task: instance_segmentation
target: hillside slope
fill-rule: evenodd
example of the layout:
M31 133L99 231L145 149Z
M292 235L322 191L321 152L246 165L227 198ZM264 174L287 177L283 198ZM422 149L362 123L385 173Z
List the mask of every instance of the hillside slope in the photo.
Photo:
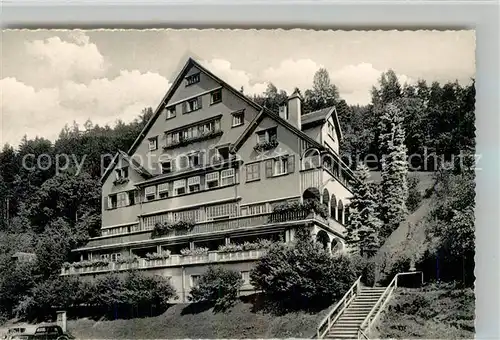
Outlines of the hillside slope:
M241 301L226 313L215 313L210 309L193 311L193 305L187 304L178 304L171 307L163 314L155 317L141 318L126 320L102 321L95 321L87 319L72 320L68 322L68 330L79 339L124 339L139 338L143 339L178 338L305 338L310 338L314 333L318 324L326 314L327 309L315 314L300 312L289 313L281 316L262 312L254 312L252 303Z
M460 289L448 284L433 284L420 289L398 289L372 331L371 338L390 339L412 338L427 339L438 339L442 338L455 339L460 338L473 339L475 335L474 325L475 315L475 303L474 292L472 288Z
M386 239L384 243L378 251L374 258L376 264L376 271L375 278L377 282L383 282L391 279L398 272L408 270L411 259L418 260L425 252L427 248L426 235L426 226L425 219L428 215L431 209L433 202L433 197L422 199L419 207L403 221L395 231ZM433 173L411 173L411 175L416 177L420 180L417 188L423 196L426 191L434 186Z

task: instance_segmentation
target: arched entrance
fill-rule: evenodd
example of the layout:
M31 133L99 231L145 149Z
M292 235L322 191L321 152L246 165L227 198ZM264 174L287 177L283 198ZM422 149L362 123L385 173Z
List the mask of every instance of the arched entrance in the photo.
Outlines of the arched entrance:
M319 150L315 149L310 149L305 152L303 157L302 164L302 169L305 170L316 168L320 167L320 155Z
M336 198L334 194L331 195L330 208L330 215L332 219L336 220L337 206L337 202Z
M317 188L311 187L304 191L302 196L303 200L303 201L310 200L317 200L319 203L320 199L320 192Z
M323 192L323 202L322 202L325 207L326 207L327 210L327 212L330 207L330 198L329 191L325 188Z
M324 249L327 249L329 241L329 237L327 233L323 230L321 230L317 233L316 237L316 241L322 245Z
M344 250L344 246L343 242L339 239L338 238L334 238L331 243L331 253L334 254L340 252Z

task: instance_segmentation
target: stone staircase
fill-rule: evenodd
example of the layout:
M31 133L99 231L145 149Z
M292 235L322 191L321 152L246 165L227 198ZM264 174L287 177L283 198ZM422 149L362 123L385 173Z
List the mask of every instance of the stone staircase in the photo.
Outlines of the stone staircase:
M325 337L328 339L358 339L358 331L362 323L374 307L386 288L387 287L361 287L359 292L331 327Z

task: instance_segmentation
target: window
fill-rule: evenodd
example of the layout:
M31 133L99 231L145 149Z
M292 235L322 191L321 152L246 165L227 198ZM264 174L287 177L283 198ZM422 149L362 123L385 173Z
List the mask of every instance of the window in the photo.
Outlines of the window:
M267 208L267 204L265 203L261 203L257 204L250 205L246 208L248 208L248 213L249 215L253 215L267 213L268 209Z
M215 104L221 102L222 100L222 91L220 88L219 90L213 91L211 94L211 104Z
M241 277L243 281L243 284L249 284L250 282L250 272L248 271L242 271L241 273Z
M206 187L210 189L210 188L214 188L219 186L219 173L217 172L211 172L213 173L208 173L206 176Z
M206 218L209 219L218 219L232 217L236 216L238 211L238 205L234 203L225 203L227 204L214 205L206 207Z
M185 113L187 113L201 109L202 105L201 104L201 98L203 97L196 97L198 98L191 99L184 103L185 105Z
M266 177L272 177L286 174L294 172L295 164L295 157L293 154L292 156L282 157L275 159L270 159L266 160L265 165L265 169Z
M136 195L136 191L129 191L128 193L128 197L129 205L135 205L136 201L135 197Z
M184 179L180 180L174 181L174 184L173 184L175 195L181 195L186 193L186 181L187 180Z
M228 160L229 158L229 147L227 146L223 146L225 147L218 147L217 150L219 157L223 159L221 160Z
M235 173L234 168L230 168L232 169L228 169L221 171L221 185L223 186L227 185L231 185L235 183Z
M328 133L333 140L334 138L335 132L334 125L332 123L328 122Z
M188 188L189 192L195 192L200 191L200 176L198 176L194 177L188 178Z
M121 254L119 253L115 253L111 254L111 260L112 262L116 262L121 256Z
M199 285L200 275L191 275L191 287L197 287Z
M171 106L171 107L166 108L166 119L174 118L176 115L176 108L175 106Z
M257 132L257 142L260 143L275 141L277 140L277 130L276 128L272 128L267 130Z
M236 127L241 125L244 124L244 111L237 111L239 112L234 112L232 115L232 127Z
M186 86L187 86L200 82L200 73L197 73L186 77Z
M116 194L114 195L109 195L108 198L108 209L113 209L117 208L117 196Z
M128 178L128 167L123 167L123 168L115 170L116 174L116 179L124 179Z
M157 148L157 137L153 137L155 138L150 138L149 141L149 150L152 151L156 150Z
M156 188L155 186L145 187L145 196L147 201L150 201L155 199L156 197Z
M158 194L160 198L168 198L169 196L169 183L163 183L158 185Z
M246 180L247 182L256 180L260 179L260 163L253 163L255 164L250 164L246 165Z
M285 174L287 173L288 163L288 159L283 157L283 158L276 159L274 162L274 168L273 175L276 176L280 175Z
M196 167L200 165L200 154L198 153L194 153L196 154L189 155L188 158L189 166L192 167Z
M117 193L117 207L123 207L128 205L128 200L129 196L127 192Z
M167 174L172 172L172 161L166 161L162 163L161 162L161 166L162 174Z

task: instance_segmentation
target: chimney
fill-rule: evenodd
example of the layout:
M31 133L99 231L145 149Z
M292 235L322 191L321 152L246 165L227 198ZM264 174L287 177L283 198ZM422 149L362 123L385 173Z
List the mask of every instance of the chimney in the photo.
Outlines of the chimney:
M302 98L298 89L296 88L292 94L287 101L287 119L292 125L301 130Z

